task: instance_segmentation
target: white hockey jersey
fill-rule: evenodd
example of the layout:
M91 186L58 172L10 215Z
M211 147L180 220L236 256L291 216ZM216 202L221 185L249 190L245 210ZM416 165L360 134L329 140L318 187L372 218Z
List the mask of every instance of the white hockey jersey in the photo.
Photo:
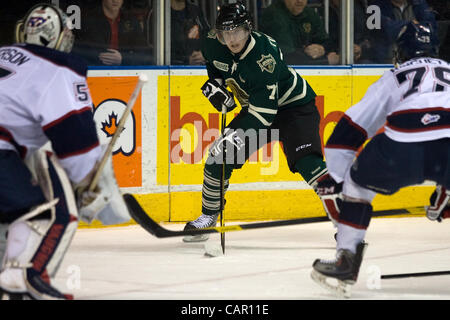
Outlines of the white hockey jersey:
M4 47L0 47L0 149L16 150L22 157L40 148L50 141L53 149L71 180L76 183L82 180L92 168L101 155L101 151L93 117L92 103L86 80L87 67L84 63L73 55L39 46L25 44Z
M404 63L397 68L386 71L380 79L370 86L362 100L347 110L330 137L325 148L325 153L328 169L331 175L337 182L341 182L346 172L352 164L357 151L366 140L372 138L384 125L384 133L393 140L401 142L412 142L427 141L450 137L450 64L443 60L428 58L415 58Z

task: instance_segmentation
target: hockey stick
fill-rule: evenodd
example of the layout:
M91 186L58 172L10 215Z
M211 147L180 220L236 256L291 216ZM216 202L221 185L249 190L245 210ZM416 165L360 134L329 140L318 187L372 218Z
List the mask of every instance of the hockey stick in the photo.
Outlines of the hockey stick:
M147 76L145 74L141 74L138 79L138 81L133 92L132 93L124 111L116 128L116 130L109 143L101 159L98 164L95 174L92 179L89 186L88 190L92 191L96 188L97 184L108 158L111 153L115 143L120 135L121 132L130 113L143 86L148 80Z
M225 152L225 146L226 140L224 140L222 147L222 163L220 179L220 226L224 228L224 213L223 215L224 207L224 190L225 168L225 163L226 159ZM226 125L226 115L227 109L225 105L222 105L221 126L221 135L223 139ZM220 236L221 237L221 241L222 253L225 254L225 234L223 231Z
M381 275L381 279L396 279L414 277L418 277L435 276L446 275L450 275L450 270L446 270L448 271L443 271L425 272L409 273L399 274Z
M241 231L253 229L285 226L292 225L313 223L330 221L327 216L314 217L285 220L280 220L263 222L243 224L217 227L213 227L201 229L175 231L164 228L152 219L148 215L143 209L133 195L129 194L124 194L124 200L129 210L131 217L142 227L148 232L158 238L176 237L180 236L193 235L212 233L222 233L236 231ZM373 217L389 216L407 214L415 215L424 213L425 211L424 207L413 207L415 208L403 209L385 210L373 212Z

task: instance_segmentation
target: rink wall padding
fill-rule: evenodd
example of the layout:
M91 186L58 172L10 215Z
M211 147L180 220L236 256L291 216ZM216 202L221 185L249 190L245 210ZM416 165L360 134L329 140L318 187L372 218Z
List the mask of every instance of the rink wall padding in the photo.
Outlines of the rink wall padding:
M145 73L149 79L136 103L121 135L113 149L113 164L121 191L134 194L143 207L156 220L162 222L184 222L195 218L201 213L201 191L204 165L209 145L220 133L220 115L201 93L200 88L207 78L206 69L202 67L168 67L106 68L99 67L88 70L88 82L94 105L94 115L100 140L104 143L108 142L123 111L140 73ZM230 188L226 195L225 220L250 221L296 218L325 215L319 199L299 174L292 174L288 169L284 155L277 142L267 145L252 156L242 169L234 172L230 182ZM320 129L322 141L326 142L338 120L347 109L363 97L368 87L392 66L377 66L307 67L294 67L310 84L317 94L316 103L322 118ZM408 187L391 196L377 195L374 201L374 210L403 208L426 205L434 186L427 183L421 186ZM229 122L239 110L234 114L228 114L227 119ZM98 221L91 226L102 227Z

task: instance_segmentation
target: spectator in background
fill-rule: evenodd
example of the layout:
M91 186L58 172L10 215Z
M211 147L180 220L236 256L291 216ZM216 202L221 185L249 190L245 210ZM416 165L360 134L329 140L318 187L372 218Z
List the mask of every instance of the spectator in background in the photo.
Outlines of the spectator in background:
M330 47L329 37L325 30L323 22L320 16L316 13L314 9L307 7L307 0L279 0L274 2L268 7L264 11L260 21L260 31L274 38L278 43L284 56L284 60L289 64L328 64L325 54Z
M31 0L15 0L3 5L0 11L0 46L5 45L9 45L14 43L14 39L15 27L17 20L23 17L28 11L32 7L39 2Z
M204 16L200 8L196 5L191 3L186 0L171 0L171 65L200 65L205 63L205 60L201 52L201 37L207 34L209 30L209 25Z
M436 0L428 0L427 2L433 11L436 15L436 19L439 20L450 20L450 1Z
M371 44L369 36L369 31L366 26L367 17L365 9L366 9L365 4L360 0L354 0L354 63L371 63ZM341 0L330 0L329 21L329 35L332 48L330 53L327 55L328 61L330 65L335 65L340 63L339 49L340 47L340 32L341 28L340 25L341 21L340 14L340 8Z
M422 23L430 23L435 31L437 27L435 16L433 12L425 0L373 0L369 1L369 5L377 5L381 10L381 29L372 31L373 37L373 54L374 62L379 63L392 63L393 54L395 41L402 27L406 25L410 21Z
M438 26L438 33L441 44L439 53L439 57L444 60L449 61L450 59L450 1L436 0L428 0L428 3L436 15L436 18Z
M101 5L92 10L82 10L82 19L81 30L77 30L75 45L73 52L78 54L84 57L90 65L142 65L153 64L150 48L146 44L146 40L138 21L134 16L121 9L125 0L102 0Z
M129 0L123 4L128 6L124 7L131 12L133 16L135 16L138 21L141 28L141 29L144 33L145 34L151 30L147 30L147 28L148 20L152 13L152 8L150 2L150 0Z

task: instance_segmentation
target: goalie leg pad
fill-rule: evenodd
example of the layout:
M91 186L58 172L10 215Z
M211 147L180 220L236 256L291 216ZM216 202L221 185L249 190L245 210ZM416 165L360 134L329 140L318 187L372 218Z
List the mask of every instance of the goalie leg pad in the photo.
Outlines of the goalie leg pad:
M66 173L54 155L48 155L49 172L49 176L51 180L51 186L54 197L60 199L54 208L54 216L50 221L49 227L34 258L35 260L35 268L40 274L46 270L50 277L54 277L65 254L70 244L78 226L78 211L72 187L69 179ZM53 251L49 255L44 254L53 247ZM36 268L38 265L38 257L40 260L40 268Z
M56 273L78 226L77 210L72 188L67 175L54 156L50 155L40 159L46 163L41 163L43 168L48 168L47 173L39 173L50 179L40 186L46 187L45 194L56 198L32 210L18 219L9 226L6 251L2 271L0 275L0 287L7 292L26 292L39 299L51 297L54 289L47 281L49 287L48 292L40 292L44 286L40 285L35 289L34 284L45 282L47 277L53 277ZM37 275L41 279L36 279Z

